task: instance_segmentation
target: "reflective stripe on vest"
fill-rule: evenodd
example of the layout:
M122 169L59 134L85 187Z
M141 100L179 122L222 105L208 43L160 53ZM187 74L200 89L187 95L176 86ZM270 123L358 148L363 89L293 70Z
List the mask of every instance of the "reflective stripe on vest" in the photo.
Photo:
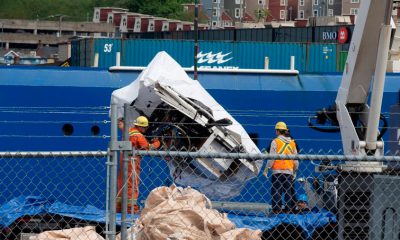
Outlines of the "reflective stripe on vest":
M140 133L138 130L133 128L134 129L129 129L129 136L132 136Z
M276 137L275 141L277 146L277 151L275 151L279 154L294 154L294 149L296 148L295 143L292 139L289 143L286 143L280 139ZM274 170L293 170L294 168L294 161L289 159L284 159L282 160L274 160L274 162L272 168Z

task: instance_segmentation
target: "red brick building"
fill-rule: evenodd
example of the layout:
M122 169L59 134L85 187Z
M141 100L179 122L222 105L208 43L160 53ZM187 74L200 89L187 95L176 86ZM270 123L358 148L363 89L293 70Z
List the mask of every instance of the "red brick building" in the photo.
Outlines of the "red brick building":
M276 21L293 21L297 18L298 12L298 0L269 0L268 7L268 12L266 20L267 22Z

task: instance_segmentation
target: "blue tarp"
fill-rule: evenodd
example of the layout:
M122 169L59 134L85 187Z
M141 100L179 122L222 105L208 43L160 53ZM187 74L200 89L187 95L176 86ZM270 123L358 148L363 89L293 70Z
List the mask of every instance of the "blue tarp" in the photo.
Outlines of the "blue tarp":
M41 197L33 196L20 196L0 206L0 225L2 229L9 226L16 220L21 217L29 215L54 214L88 221L92 221L96 222L105 223L106 215L106 211L102 210L90 205L84 206L76 206L70 205L56 201L49 200L45 198ZM120 222L120 214L117 214L117 222Z
M317 228L323 227L330 223L336 223L336 217L333 213L323 210L312 209L314 210L310 212L302 214L283 214L273 215L268 217L262 216L243 216L231 214L228 215L229 219L234 222L237 227L253 229L254 230L259 229L263 231L267 231L279 226L279 225L284 224L291 225L295 227L300 227L302 230L305 238L311 239L313 234Z
M49 200L42 197L32 196L20 196L22 197L15 198L1 206L0 207L0 226L3 228L10 226L14 221L21 217L29 215L51 214L55 214L83 220L96 222L105 223L106 212L93 206L75 206L66 204L56 201ZM330 223L336 223L336 216L330 212L326 211L313 210L312 212L304 214L281 214L268 217L264 216L253 216L237 214L228 214L228 218L239 228L243 228L258 229L264 231L270 230L282 224L289 224L302 229L307 238L310 238L316 229ZM117 222L120 218L120 214L117 214Z

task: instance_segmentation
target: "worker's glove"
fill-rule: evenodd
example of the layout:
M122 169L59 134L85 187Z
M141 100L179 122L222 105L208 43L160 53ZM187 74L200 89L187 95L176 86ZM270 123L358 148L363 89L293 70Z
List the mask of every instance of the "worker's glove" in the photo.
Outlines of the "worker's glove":
M161 144L159 140L157 139L159 138L154 138L153 140L152 138L152 143L151 144L153 149L158 149L159 148Z
M263 174L267 179L268 177L268 173L270 169L269 167L265 167Z

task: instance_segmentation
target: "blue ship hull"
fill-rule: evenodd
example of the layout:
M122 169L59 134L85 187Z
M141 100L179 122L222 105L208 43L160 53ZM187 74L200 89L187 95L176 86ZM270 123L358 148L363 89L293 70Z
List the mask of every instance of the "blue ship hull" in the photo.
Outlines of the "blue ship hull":
M110 72L105 69L13 67L1 67L0 86L0 151L87 151L106 150L109 142L110 128L108 108L112 91L129 84L138 76L139 72ZM342 147L339 133L329 134L316 131L307 126L308 118L318 110L334 103L341 78L340 74L267 75L253 74L199 73L199 80L204 87L255 139L260 149L267 148L274 135L274 124L278 121L285 121L289 126L301 149L306 152L322 150L326 153L331 150L336 154ZM90 165L90 169L97 169L93 173L82 167L80 179L97 180L92 187L93 197L89 199L81 194L74 194L74 190L47 187L44 193L42 189L26 189L27 181L16 182L14 177L4 177L1 183L4 190L0 197L0 204L18 195L45 195L62 196L58 200L73 204L91 204L104 209L106 168L105 159L87 159L79 160L79 166L70 159L57 159L57 164L44 164L32 158L15 164L15 159L2 159L1 176L9 176L19 169L32 169L32 178L44 183L54 181L49 171L68 173L80 166ZM155 186L170 184L166 164L156 159L147 159L147 164L143 168L141 192L143 199ZM270 182L261 176L249 182L245 192L232 201L241 201L269 202ZM400 87L400 74L387 74L382 111L388 118L391 106L398 104L398 91ZM306 175L313 171L313 165L302 162L300 167ZM71 136L65 136L63 130L68 123L73 129ZM65 185L71 177L65 175L65 179L56 179ZM150 170L156 166L166 171L159 172ZM100 129L97 135L92 134L95 125ZM389 134L385 134L384 140L389 140Z

